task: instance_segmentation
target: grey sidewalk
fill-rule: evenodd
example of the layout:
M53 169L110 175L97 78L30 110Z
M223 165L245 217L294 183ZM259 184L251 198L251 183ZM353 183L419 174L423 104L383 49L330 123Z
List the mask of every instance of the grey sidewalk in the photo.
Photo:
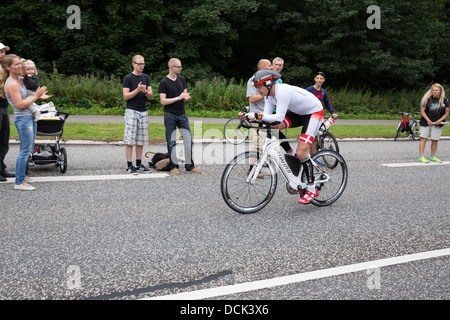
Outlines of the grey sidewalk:
M124 116L106 115L70 115L67 119L66 123L93 123L91 124L100 123L124 123ZM397 125L401 120L360 120L338 119L333 126L342 125ZM61 144L86 145L97 145L106 144L123 145L122 141L109 142L84 140L72 140L64 141L64 138ZM226 118L211 118L189 117L190 124L197 122L216 124L224 124L230 119ZM149 116L149 123L164 123L164 117L162 116ZM194 143L207 143L216 142L225 143L226 140L194 139ZM338 139L341 140L387 140L382 138L373 139L356 138L350 139ZM11 139L9 144L19 144L18 140ZM55 140L40 140L41 143L51 143ZM12 124L14 120L14 115L10 115L10 120ZM291 140L295 142L295 139Z
M81 123L124 123L124 116L100 116L78 115L71 115L67 120L68 122ZM397 125L401 119L397 120L361 120L337 119L334 125ZM190 124L196 122L194 121L199 121L203 123L220 124L224 124L230 119L226 118L211 118L189 117ZM162 116L149 116L149 123L164 123L164 117Z

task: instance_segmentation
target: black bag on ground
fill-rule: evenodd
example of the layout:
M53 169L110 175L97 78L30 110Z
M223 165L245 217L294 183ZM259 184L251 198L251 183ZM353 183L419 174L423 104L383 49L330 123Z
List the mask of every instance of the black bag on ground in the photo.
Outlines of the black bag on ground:
M169 170L170 161L168 153L156 153L152 158L151 162L149 162L149 166L154 168L159 171L169 171L170 169Z

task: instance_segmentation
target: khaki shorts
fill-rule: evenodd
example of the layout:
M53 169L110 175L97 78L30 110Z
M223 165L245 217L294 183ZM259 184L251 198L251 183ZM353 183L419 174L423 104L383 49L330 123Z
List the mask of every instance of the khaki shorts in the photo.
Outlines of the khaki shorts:
M254 133L252 141L253 143L253 147L259 150L263 147L265 140L267 136L267 132L264 130L254 130Z
M421 126L420 129L420 137L422 138L434 140L439 140L441 136L442 132L442 127L437 127L433 125L431 126Z

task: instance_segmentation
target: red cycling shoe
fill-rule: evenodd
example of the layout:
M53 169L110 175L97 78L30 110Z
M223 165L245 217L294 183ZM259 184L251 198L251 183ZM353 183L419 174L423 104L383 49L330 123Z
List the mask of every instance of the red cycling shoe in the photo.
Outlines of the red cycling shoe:
M310 192L311 191L306 191L305 195L299 200L298 201L299 204L306 204L310 203L313 199L319 196L319 193L317 189L316 188L316 193Z

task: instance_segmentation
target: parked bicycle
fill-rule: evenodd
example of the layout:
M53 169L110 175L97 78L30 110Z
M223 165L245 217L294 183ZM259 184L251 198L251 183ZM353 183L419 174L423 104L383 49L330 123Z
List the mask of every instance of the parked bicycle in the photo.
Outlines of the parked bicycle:
M224 126L224 135L227 141L233 144L238 144L242 143L248 139L250 132L248 128L250 125L247 120L243 120L239 117L229 119ZM244 106L241 110L241 112L248 112L249 108L248 106Z
M419 122L416 118L419 113L420 115L420 112L409 113L402 111L398 112L403 115L402 116L402 121L399 123L394 141L396 141L400 134L404 132L413 140L415 140L419 138L420 132L419 134L420 128ZM413 118L411 122L410 120L411 115Z
M318 131L317 135L316 144L316 148L317 152L323 150L331 150L335 151L339 154L339 148L338 143L336 138L329 130L330 125L328 121L330 117L324 117L324 121ZM337 165L337 161L327 162L325 164L331 168ZM328 161L331 159L324 159Z
M306 192L307 184L306 175L303 171L303 167L297 157L288 155L280 150L280 141L272 132L270 126L278 124L261 121L254 122L261 124L268 133L261 152L249 151L237 155L225 168L221 179L221 191L223 198L228 206L239 213L246 214L257 212L266 206L272 199L276 191L278 180L278 171L286 179L286 188L289 193L299 195L301 199ZM313 166L315 185L320 194L310 202L317 206L328 206L335 202L343 193L347 185L348 175L347 165L343 157L337 151L324 149L314 154L310 160ZM325 163L336 163L333 167L317 165L315 160ZM255 164L249 173L250 163ZM249 129L258 127L244 125ZM264 171L260 170L264 167Z

